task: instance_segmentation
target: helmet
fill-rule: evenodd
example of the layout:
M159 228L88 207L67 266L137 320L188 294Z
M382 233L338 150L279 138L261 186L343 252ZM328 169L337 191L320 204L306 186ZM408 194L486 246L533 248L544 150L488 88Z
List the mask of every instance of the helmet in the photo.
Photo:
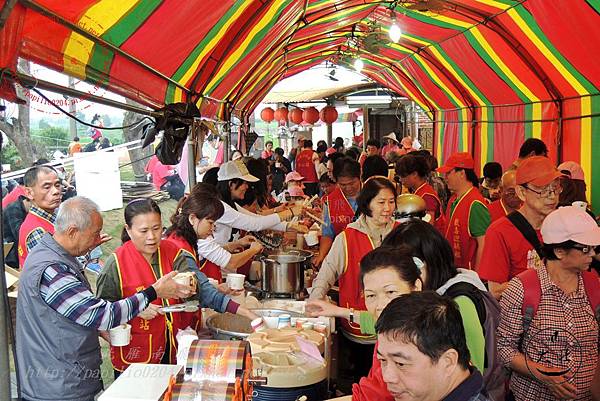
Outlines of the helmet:
M411 194L402 194L398 196L396 201L397 205L397 209L395 214L395 218L401 221L405 221L412 218L416 218L428 221L430 216L427 213L426 204L423 198L417 195Z

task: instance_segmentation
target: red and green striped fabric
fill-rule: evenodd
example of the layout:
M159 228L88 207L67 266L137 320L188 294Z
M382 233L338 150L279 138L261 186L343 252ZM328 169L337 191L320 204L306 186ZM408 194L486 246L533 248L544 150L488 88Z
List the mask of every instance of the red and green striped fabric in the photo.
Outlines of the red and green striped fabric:
M104 87L155 109L169 102L195 101L205 117L220 118L232 111L245 119L277 81L328 60L337 60L340 53L357 52L349 46L351 31L360 39L374 20L385 34L391 23L390 2L375 0L237 0L206 1L198 0L35 0L17 3L0 32L0 67L15 71L18 56ZM434 152L442 162L452 151L472 152L480 167L489 160L499 160L505 167L512 162L523 139L533 137L544 139L554 161L574 160L584 167L589 194L597 212L600 208L600 184L591 178L600 176L600 141L600 30L600 0L456 0L452 2L431 2L431 11L419 11L411 6L416 0L397 1L395 14L404 34L398 44L388 42L372 53L361 48L360 55L365 64L363 75L415 101L434 121L435 141ZM117 52L71 29L71 24L121 50ZM0 97L14 100L14 87L0 81ZM38 6L53 16L38 12ZM0 0L3 9L7 2Z

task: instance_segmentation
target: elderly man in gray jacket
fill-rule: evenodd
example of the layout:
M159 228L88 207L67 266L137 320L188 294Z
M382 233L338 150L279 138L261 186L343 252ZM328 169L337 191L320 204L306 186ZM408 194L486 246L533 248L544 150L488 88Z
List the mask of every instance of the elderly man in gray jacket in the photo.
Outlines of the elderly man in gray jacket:
M130 320L145 309L149 303L158 298L187 298L193 289L178 284L173 280L174 272L164 276L151 286L125 299L112 303L95 297L76 257L83 255L106 239L101 233L103 221L96 204L85 197L74 197L63 203L58 212L53 236L47 233L27 257L20 280L17 307L16 346L22 399L33 401L57 400L66 401L82 401L93 400L103 387L100 371L101 359L98 331L111 329Z

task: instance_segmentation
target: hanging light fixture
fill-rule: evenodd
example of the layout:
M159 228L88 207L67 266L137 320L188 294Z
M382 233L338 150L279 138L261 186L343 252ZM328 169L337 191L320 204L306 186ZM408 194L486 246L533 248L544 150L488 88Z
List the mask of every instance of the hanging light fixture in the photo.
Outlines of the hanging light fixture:
M392 24L389 29L388 33L390 38L394 43L398 43L402 35L402 32L400 27L397 23L395 12L391 9L391 20Z
M355 60L353 65L356 72L360 73L364 67L364 63L360 57L361 56L357 56L357 57Z

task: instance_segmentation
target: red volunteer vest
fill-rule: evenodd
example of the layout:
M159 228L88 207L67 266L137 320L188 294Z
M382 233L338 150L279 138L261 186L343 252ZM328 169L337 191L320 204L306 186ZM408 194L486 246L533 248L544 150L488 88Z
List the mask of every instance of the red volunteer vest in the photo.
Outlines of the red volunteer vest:
M438 209L436 213L438 217L437 218L434 216L435 220L432 224L443 234L445 227L445 218L444 214L441 209L442 202L440 200L436 192L432 186L426 182L415 190L414 194L419 196L425 199L426 196L432 197L437 201L438 205Z
M36 229L40 228L49 233L54 235L54 224L32 211L30 211L27 215L20 228L19 233L18 250L19 266L23 268L28 252L26 244L26 240L30 233Z
M221 271L219 266L205 259L199 263L198 262L197 253L184 238L180 237L173 233L172 233L165 239L173 243L190 254L194 259L199 268L207 277L215 279L220 283L222 282L222 276Z
M445 236L452 247L455 259L455 264L457 267L475 270L475 258L477 247L477 243L474 237L471 236L469 229L469 221L471 205L476 202L480 202L484 207L486 204L484 198L477 189L473 187L464 194L459 201L451 214L451 206L457 198L455 194L449 199L446 215L447 227L446 225Z
M316 172L315 166L312 160L313 154L314 153L312 149L303 149L296 157L295 165L295 169L300 175L304 177L303 183L313 183L318 182L318 178Z
M177 350L175 336L178 329L184 329L188 326L196 329L199 322L197 313L176 312L159 315L150 321L135 316L130 322L132 338L130 344L122 347L110 347L110 353L113 366L116 370L122 371L132 363L160 363L165 352L168 335L170 342L170 362L174 364ZM114 253L120 280L120 284L123 298L128 297L156 282L158 278L150 265L137 250L132 242L128 241L120 247ZM173 264L181 250L178 246L167 240L161 242L159 249L159 262L161 277L173 270ZM156 299L153 304L165 306L181 303L180 299Z
M346 229L346 226L354 220L355 212L349 203L347 199L337 184L335 189L327 196L324 199L329 211L330 220L332 224L336 236Z
M500 199L498 199L488 205L488 210L490 214L491 219L491 223L507 215L507 210L504 206Z
M345 237L346 251L346 264L343 272L338 279L339 285L339 303L341 307L348 308L352 308L358 311L363 311L367 310L364 300L364 293L362 290L360 282L360 269L359 264L361 259L369 252L374 249L373 243L368 235L353 228L348 227L342 232ZM341 323L343 330L355 337L367 340L376 338L374 336L362 334L358 323L350 323L349 320L341 319Z

